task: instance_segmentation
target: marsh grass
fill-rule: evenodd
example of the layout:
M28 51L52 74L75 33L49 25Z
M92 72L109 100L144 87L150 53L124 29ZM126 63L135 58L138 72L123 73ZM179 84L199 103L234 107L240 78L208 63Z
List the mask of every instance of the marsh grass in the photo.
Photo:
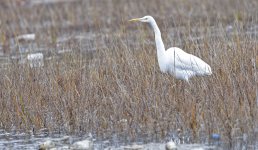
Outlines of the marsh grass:
M73 134L94 133L98 137L109 137L114 133L123 135L133 140L142 135L150 137L155 136L162 139L178 129L185 135L190 137L190 142L199 142L202 137L208 138L212 133L218 133L222 135L222 140L232 146L234 139L247 134L251 144L255 139L255 130L257 126L257 67L258 63L257 38L257 9L258 3L254 0L249 2L228 0L219 2L198 0L194 1L143 1L139 2L122 0L118 1L81 1L53 4L29 6L30 5L20 6L14 1L6 1L1 10L1 37L2 50L5 56L15 55L17 49L12 49L9 40L17 35L30 32L35 32L37 36L36 42L39 47L43 45L47 46L45 53L51 50L51 59L45 60L45 66L41 68L31 68L27 65L13 62L1 71L0 127L8 130L14 128L18 130L28 131L33 128L36 132L44 127L51 132L56 131ZM153 15L159 24L166 47L176 46L202 58L212 67L213 75L205 77L197 77L192 79L189 84L175 79L171 76L160 72L157 64L156 53L152 31L143 25L127 23L126 20L135 17L140 17L148 14ZM80 34L80 32L93 32L100 36L93 36L91 40L77 41L71 40L62 44L64 49L71 49L73 52L57 55L58 45L58 37L69 34ZM227 31L227 26L231 26L233 30ZM91 48L98 49L92 53Z

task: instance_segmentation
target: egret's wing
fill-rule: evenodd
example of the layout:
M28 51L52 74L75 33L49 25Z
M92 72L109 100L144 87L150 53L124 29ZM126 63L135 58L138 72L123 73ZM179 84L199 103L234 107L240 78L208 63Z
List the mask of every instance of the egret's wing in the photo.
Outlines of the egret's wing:
M170 56L175 58L171 58L172 62L171 63L178 69L189 71L191 71L197 74L207 74L209 70L209 65L199 58L193 55L189 54L178 48L174 47L167 50L171 52Z

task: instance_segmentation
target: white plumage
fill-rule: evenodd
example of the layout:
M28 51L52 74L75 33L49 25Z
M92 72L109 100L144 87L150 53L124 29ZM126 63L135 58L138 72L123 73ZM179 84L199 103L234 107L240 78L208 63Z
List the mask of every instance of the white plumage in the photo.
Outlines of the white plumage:
M161 36L161 33L156 22L152 16L146 16L142 18L138 18L129 20L130 21L137 21L146 22L150 24L154 31L155 35L155 40L156 44L158 61L161 72L166 73L168 73L174 76L178 79L183 79L181 80L189 81L190 78L194 76L198 76L211 75L212 73L211 68L209 65L199 58L193 55L189 54L185 52L179 48L175 47L172 47L166 50L165 49Z

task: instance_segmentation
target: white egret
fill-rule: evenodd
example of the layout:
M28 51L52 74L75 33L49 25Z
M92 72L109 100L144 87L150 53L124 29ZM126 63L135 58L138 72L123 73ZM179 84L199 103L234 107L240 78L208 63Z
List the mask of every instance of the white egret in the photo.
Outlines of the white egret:
M128 21L137 21L149 23L152 28L153 28L155 35L155 40L156 44L158 61L161 72L166 73L168 73L174 76L178 79L180 79L184 80L188 82L190 77L197 76L211 75L212 73L211 68L209 65L199 58L195 56L185 52L179 48L175 47L172 47L166 50L162 40L161 33L156 22L152 16L144 16L146 17L132 19Z

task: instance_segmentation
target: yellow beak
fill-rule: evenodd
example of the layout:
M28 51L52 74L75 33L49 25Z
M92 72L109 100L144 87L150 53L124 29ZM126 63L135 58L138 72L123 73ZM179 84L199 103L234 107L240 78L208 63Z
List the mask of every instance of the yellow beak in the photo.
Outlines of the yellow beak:
M129 20L129 22L136 21L140 21L140 18L137 18Z

